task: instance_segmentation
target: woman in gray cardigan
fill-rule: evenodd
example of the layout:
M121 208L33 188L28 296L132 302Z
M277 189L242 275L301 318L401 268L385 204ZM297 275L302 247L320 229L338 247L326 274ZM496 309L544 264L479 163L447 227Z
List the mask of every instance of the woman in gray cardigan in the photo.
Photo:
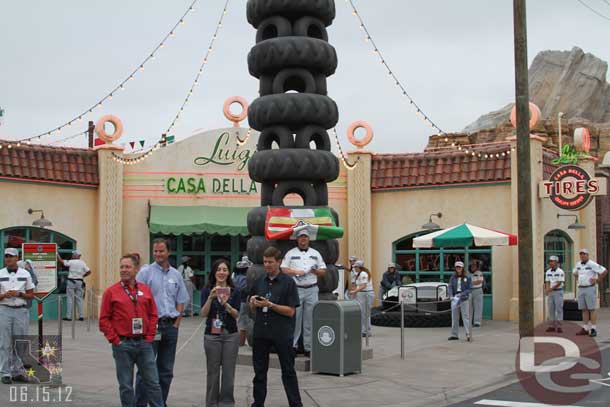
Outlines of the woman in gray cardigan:
M459 325L460 313L461 313L467 341L471 341L470 323L468 298L472 287L472 282L470 277L466 275L463 262L457 261L455 264L455 273L451 277L448 288L451 301L452 325L452 330L451 335L448 340L459 340Z

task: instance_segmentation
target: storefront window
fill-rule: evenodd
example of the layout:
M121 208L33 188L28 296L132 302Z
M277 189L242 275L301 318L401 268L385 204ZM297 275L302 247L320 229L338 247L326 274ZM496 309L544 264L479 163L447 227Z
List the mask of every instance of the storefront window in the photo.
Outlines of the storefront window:
M560 230L553 230L545 235L544 240L544 246L545 250L544 255L545 266L544 271L548 268L548 258L553 255L558 256L559 260L559 267L563 269L566 274L565 279L565 285L566 291L571 291L573 288L573 284L572 271L573 267L572 258L573 243L569 236L564 232Z
M491 319L492 315L492 295L493 291L492 280L492 253L490 247L425 249L413 248L413 238L430 232L425 231L407 236L393 243L393 261L400 267L400 271L402 284L408 284L416 282L448 282L454 271L454 265L456 261L461 261L468 265L467 270L471 272L478 270L482 271L485 279L484 318Z
M152 258L152 241L158 237L163 237L170 240L171 249L170 263L174 266L179 266L183 256L187 256L191 258L189 264L196 276L196 285L197 289L201 288L207 283L207 278L213 262L219 258L225 258L229 260L231 265L231 271L237 262L246 251L248 236L223 236L203 234L193 235L172 236L154 235L151 236L151 260Z
M0 230L0 247L4 252L4 249L9 247L16 248L20 251L23 243L56 243L58 247L58 252L61 258L66 260L71 258L72 252L76 247L76 241L64 235L52 230L33 227L20 227ZM65 280L69 270L58 263L58 279L56 293L65 293ZM4 268L3 259L1 263Z

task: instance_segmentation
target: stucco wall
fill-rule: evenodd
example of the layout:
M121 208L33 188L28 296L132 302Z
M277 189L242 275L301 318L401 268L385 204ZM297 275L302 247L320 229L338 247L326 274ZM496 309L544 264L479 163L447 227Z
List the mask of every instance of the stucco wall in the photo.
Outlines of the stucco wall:
M76 240L78 249L83 253L83 258L90 266L95 274L95 266L98 260L97 245L97 190L51 184L18 182L0 181L0 196L5 197L5 203L0 210L0 229L18 226L31 226L33 221L39 218L41 214L37 213L31 215L27 213L27 208L44 209L45 217L52 222L53 226L47 229L59 232ZM97 286L97 279L94 274L92 278L88 278L88 287Z
M376 192L372 194L373 230L373 258L372 269L376 292L387 263L392 260L392 243L405 236L422 230L420 226L427 222L431 213L442 212L443 216L440 220L434 219L441 227L448 227L465 222L484 227L510 232L511 226L510 183L501 185L406 190L387 192ZM493 319L508 319L508 305L511 293L512 252L517 250L513 247L495 247L492 252L493 264Z

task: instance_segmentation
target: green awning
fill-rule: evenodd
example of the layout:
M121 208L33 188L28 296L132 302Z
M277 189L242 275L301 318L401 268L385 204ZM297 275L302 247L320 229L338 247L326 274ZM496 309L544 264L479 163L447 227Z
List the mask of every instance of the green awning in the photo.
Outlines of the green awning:
M150 209L150 213L149 228L151 233L155 233L171 235L213 234L237 236L240 235L245 236L249 235L247 227L247 214L251 208L233 207L191 206L161 206L153 205Z

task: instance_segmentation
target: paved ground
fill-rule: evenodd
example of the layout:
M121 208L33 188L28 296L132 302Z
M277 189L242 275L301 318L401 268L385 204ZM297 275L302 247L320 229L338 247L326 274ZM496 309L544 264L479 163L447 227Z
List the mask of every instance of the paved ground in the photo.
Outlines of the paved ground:
M447 342L449 328L432 328L406 329L406 358L400 359L400 329L375 327L371 345L374 349L374 358L364 362L362 374L339 377L306 373L298 373L304 405L308 407L332 407L345 406L356 407L443 406L472 398L512 382L518 338L516 325L510 322L487 321L482 328L475 330L474 342ZM64 357L63 382L70 389L63 388L63 399L70 390L72 402L56 403L34 403L30 401L43 398L36 394L36 386L25 387L0 385L0 406L119 406L119 398L111 349L95 325L87 332L85 323L79 321L76 332L76 340L71 339L69 326L64 325ZM181 328L175 375L168 404L173 407L202 406L205 386L205 357L202 344L201 319L185 319ZM251 401L252 367L238 365L236 377L237 406L248 406ZM270 386L267 407L287 406L278 370L271 370L269 380ZM604 309L599 326L599 343L610 340L610 312ZM58 324L54 321L45 324L45 334L56 334ZM51 389L51 399L60 397L57 389ZM13 401L24 393L27 401ZM32 325L31 332L36 332L36 326Z

